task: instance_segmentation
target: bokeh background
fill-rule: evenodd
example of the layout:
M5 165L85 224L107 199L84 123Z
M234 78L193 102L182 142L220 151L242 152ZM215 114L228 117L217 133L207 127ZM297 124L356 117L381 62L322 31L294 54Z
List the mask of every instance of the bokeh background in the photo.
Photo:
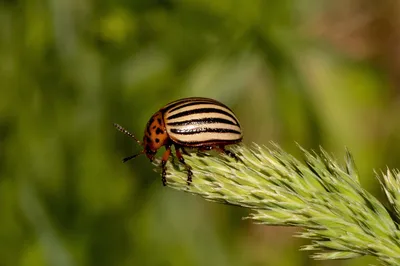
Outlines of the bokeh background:
M245 143L267 144L273 140L295 156L300 156L295 141L308 149L318 149L319 145L342 159L346 146L353 153L364 185L374 195L383 198L372 169L400 167L400 1L388 0L377 1L369 0L257 0L249 1L211 0L0 0L0 265L5 266L146 265L152 266L341 265L365 265L376 262L372 257L345 261L315 262L307 257L311 254L297 250L308 241L291 237L298 229L255 225L241 218L249 213L239 208L211 203L190 195L162 187L160 179L144 156L123 165L120 159L141 149L131 139L115 130L112 124L118 122L141 137L146 123L152 114L169 101L188 96L204 96L218 99L232 108L240 119L245 132Z

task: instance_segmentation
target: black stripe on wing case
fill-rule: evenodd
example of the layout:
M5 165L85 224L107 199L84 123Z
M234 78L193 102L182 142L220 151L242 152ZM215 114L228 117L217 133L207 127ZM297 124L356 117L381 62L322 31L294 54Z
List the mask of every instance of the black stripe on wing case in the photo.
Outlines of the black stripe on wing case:
M231 133L240 135L242 133L236 130L223 128L203 128L185 129L178 129L174 128L170 130L173 133L183 135L191 135L205 133Z
M221 118L204 118L200 119L193 119L184 121L174 122L170 122L166 124L169 126L175 126L192 125L211 124L219 123L224 124L234 125L236 126L238 125L230 120L229 120Z
M178 100L175 101L168 104L162 108L163 112L165 112L181 104L188 103L190 103L198 101L202 101L211 103L218 102L214 100L213 99L197 97L192 97L190 98L186 98Z
M228 109L227 107L217 102L211 101L206 101L202 100L200 101L195 101L187 103L182 103L182 105L176 107L172 109L170 108L168 108L168 112L172 112L171 113L180 109L183 108L191 106L206 104L217 105L223 108Z
M181 112L168 117L166 118L169 119L173 119L177 118L194 114L209 113L216 113L223 114L230 117L238 124L238 122L236 118L234 116L227 112L223 110L214 108L201 108L197 109Z
M186 99L180 99L182 100L178 100L174 102L169 103L169 104L162 108L164 112L170 110L172 108L185 102L193 102L196 100L192 99L194 100Z

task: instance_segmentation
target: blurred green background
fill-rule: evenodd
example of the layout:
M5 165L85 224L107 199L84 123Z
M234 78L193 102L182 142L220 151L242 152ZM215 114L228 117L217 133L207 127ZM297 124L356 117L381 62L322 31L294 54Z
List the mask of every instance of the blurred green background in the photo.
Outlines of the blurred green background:
M298 229L254 225L240 218L248 214L244 209L210 203L193 196L162 187L159 176L144 156L125 164L121 163L122 158L140 150L136 143L111 126L116 121L142 138L145 124L152 114L169 101L188 96L204 96L218 99L232 108L240 119L245 132L245 143L267 144L271 139L296 156L300 156L295 141L308 149L318 149L319 145L342 159L346 145L352 151L359 169L363 185L376 196L383 198L372 169L400 166L400 3L396 1L348 0L329 1L317 0L255 0L251 1L207 0L48 0L0 0L0 266L147 265L163 266L310 265L364 265L377 262L372 258L362 258L348 261L316 262L308 258L310 253L297 251L307 241L291 237Z

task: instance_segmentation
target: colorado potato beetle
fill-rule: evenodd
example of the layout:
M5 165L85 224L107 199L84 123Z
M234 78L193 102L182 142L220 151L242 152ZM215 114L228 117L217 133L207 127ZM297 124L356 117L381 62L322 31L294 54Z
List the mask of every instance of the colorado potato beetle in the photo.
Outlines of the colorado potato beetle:
M113 124L118 130L133 138L143 149L140 153L124 158L123 163L138 156L145 153L152 163L158 149L165 145L166 150L163 155L161 161L162 175L162 182L165 187L166 183L166 164L168 159L171 154L171 146L174 145L176 155L179 160L185 167L187 171L187 182L189 186L193 176L190 165L186 164L181 152L189 156L185 148L195 148L201 151L216 150L237 159L236 155L230 151L225 149L225 146L241 142L243 135L241 127L239 122L232 110L220 102L209 98L195 97L191 97L174 101L164 106L151 117L146 126L144 134L143 141L139 141L136 137L118 124Z

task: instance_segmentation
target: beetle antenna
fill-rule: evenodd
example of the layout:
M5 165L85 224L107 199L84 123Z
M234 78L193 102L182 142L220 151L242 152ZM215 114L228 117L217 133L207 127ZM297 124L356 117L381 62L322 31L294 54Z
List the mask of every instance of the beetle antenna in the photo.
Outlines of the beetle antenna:
M114 125L116 128L116 129L125 134L129 136L135 140L138 144L142 146L141 140L140 142L134 135L124 128L118 124L116 123L114 123Z
M127 157L122 160L123 162L124 163L140 155L144 153L144 151L141 152L137 154L133 155L132 155L128 157Z

